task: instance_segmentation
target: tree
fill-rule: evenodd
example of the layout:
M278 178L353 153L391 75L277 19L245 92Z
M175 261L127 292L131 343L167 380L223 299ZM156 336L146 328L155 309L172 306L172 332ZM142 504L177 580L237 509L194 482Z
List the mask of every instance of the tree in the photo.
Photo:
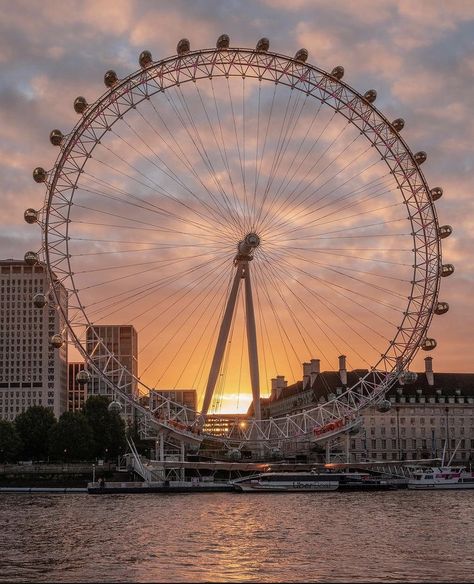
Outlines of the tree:
M0 420L0 463L12 462L16 462L20 455L22 448L21 440L14 423L4 420Z
M42 460L47 459L49 442L48 441L51 428L57 423L53 412L48 408L41 406L33 406L17 416L15 420L15 425L23 445L22 453L23 459Z
M93 451L93 435L92 430L86 418L82 412L65 412L60 417L58 423L51 428L49 436L49 451L52 458L58 460L91 460Z
M125 424L120 415L114 412L110 412L108 408L110 401L107 396L97 395L88 397L83 408L83 412L92 430L93 436L93 455L98 458L114 457L125 451Z

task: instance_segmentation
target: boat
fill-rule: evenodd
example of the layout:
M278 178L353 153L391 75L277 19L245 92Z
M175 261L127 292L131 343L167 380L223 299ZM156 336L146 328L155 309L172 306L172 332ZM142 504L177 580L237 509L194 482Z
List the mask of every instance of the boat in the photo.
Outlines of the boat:
M308 472L266 472L232 481L233 486L237 491L248 492L303 492L326 491L334 491L338 489L339 485L339 473L320 473L313 471Z
M440 466L438 467L430 467L417 469L412 472L408 482L408 489L442 490L449 489L474 489L474 472L463 466Z
M466 467L461 465L455 466L451 465L457 450L459 442L450 460L446 466L444 464L446 445L445 443L441 465L422 468L413 468L409 478L408 485L409 489L441 490L454 489L474 489L474 472Z

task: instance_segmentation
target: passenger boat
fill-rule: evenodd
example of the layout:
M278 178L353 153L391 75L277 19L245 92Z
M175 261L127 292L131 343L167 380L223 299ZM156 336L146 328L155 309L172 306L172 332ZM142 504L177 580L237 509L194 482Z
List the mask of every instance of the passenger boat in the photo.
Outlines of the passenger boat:
M416 469L411 474L408 484L409 489L441 490L450 489L474 489L474 472L468 470L462 466L441 466L437 467L432 467Z
M334 491L338 489L339 485L339 477L337 473L319 473L312 471L310 472L267 472L248 477L237 479L231 482L236 490L246 492L302 492L325 491Z
M417 468L413 469L408 482L408 489L414 489L436 490L457 489L474 489L474 473L471 468L469 471L465 466L451 466L453 460L460 443L459 442L447 466L444 466L445 455L446 451L446 442L445 444L441 461L441 465L436 467Z

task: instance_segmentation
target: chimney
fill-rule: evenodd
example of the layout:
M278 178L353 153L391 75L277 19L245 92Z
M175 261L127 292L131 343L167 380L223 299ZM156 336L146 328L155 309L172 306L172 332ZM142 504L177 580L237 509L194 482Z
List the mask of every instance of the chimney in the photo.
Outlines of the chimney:
M270 399L273 400L276 398L277 388L277 380L276 378L272 378L271 381L271 394Z
M342 385L347 385L347 378L346 361L346 357L345 355L341 355L340 357L339 355L339 373Z
M287 388L287 380L286 382L284 376L279 375L276 379L276 399L278 399L281 395L282 391L286 386Z
M320 372L320 360L318 359L311 359L310 364L310 384L312 387L318 375Z
M425 372L428 385L433 386L434 384L434 376L432 363L433 359L432 357L427 357L423 360L425 360Z
M306 389L308 386L310 381L311 363L309 363L305 362L304 364L303 362L303 389Z

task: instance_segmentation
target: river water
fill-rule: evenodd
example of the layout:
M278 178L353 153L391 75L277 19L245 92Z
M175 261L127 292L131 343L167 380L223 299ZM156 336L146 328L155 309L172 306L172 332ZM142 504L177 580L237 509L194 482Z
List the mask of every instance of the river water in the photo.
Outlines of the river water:
M58 494L50 495L0 494L0 582L355 582L474 582L474 491L414 492L405 490L392 492L272 494L240 494L234 493L117 495Z

